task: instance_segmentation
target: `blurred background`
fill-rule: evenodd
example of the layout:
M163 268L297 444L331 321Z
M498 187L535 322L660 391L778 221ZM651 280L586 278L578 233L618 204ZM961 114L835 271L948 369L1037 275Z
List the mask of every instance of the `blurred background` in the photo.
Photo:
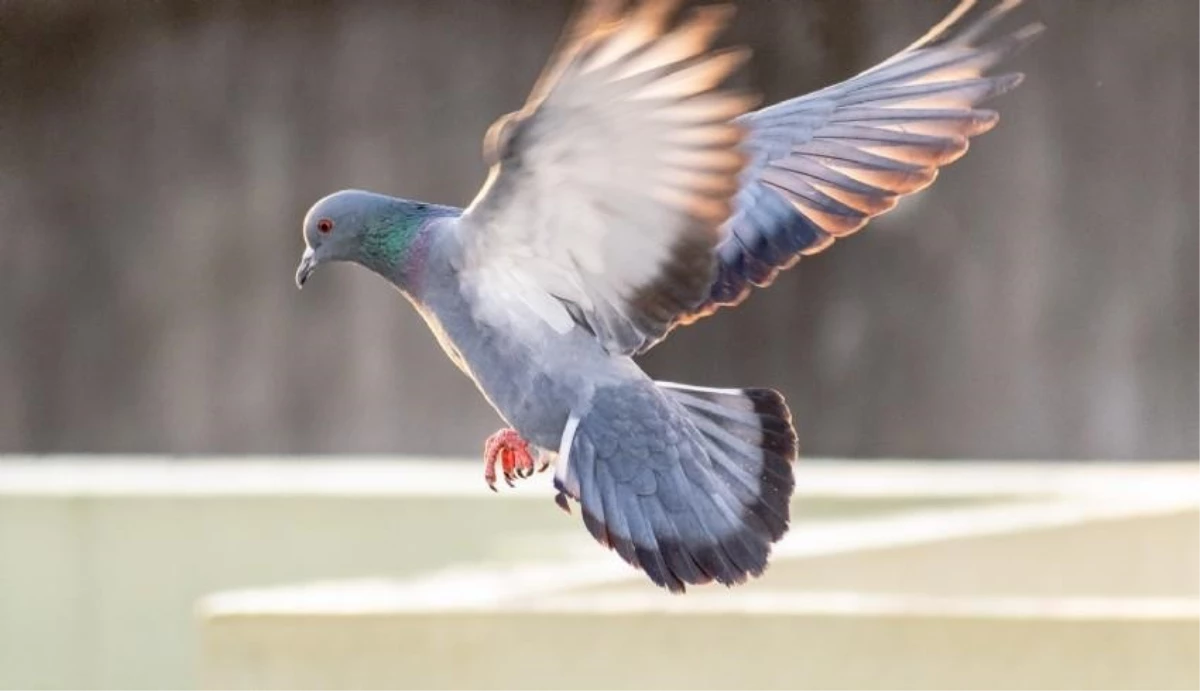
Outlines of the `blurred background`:
M334 189L355 187L456 205L468 203L484 177L479 142L492 119L522 103L570 8L566 1L261 2L6 0L0 3L0 199L5 228L0 261L0 452L324 453L329 452L472 454L501 422L444 356L411 308L373 275L345 266L322 272L303 295L293 287L303 213L313 201ZM643 360L654 377L706 385L777 386L791 401L805 454L859 457L1194 458L1197 454L1197 2L1060 1L1032 4L1019 15L1048 24L1050 33L1011 64L1029 77L1021 89L993 103L1003 120L932 186L855 237L801 264L745 304L678 333ZM746 79L772 102L848 77L906 45L946 12L953 2L746 1L732 33L756 51Z

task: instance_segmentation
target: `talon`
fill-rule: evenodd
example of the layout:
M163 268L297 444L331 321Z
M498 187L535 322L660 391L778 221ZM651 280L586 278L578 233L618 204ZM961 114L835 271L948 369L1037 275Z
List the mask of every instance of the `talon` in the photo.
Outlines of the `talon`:
M485 460L484 479L486 484L493 492L497 492L496 486L495 455L489 452L485 452Z
M554 501L558 507L569 515L572 513L565 493L560 492L555 495Z
M515 480L528 478L533 475L535 464L528 445L515 430L506 429L493 434L485 444L484 458L485 468L484 477L490 488L496 491L497 470L496 465L500 465L500 473L510 487L515 486Z

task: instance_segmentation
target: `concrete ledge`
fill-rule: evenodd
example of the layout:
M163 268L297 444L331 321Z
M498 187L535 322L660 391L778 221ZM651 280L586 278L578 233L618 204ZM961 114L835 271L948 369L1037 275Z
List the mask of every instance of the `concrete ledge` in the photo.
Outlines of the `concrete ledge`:
M464 567L408 581L347 581L215 594L199 603L204 683L212 688L1063 688L1196 688L1200 683L1200 529L1195 502L1181 497L1113 504L1084 497L1058 503L1041 501L922 510L886 517L849 519L794 527L797 548L785 550L763 579L736 589L698 588L682 598L663 594L614 558L578 562Z
M998 601L955 599L940 600L826 595L748 599L731 594L694 607L675 597L666 608L645 600L561 599L534 607L471 611L277 614L212 613L205 623L203 684L212 688L524 688L557 689L614 688L1197 688L1200 638L1195 600L1087 601Z
M551 485L549 474L539 475L497 495L485 490L480 461L472 459L395 458L366 456L254 457L86 456L59 455L46 457L0 454L0 496L290 496L439 496L527 498L545 499L545 492ZM1164 461L1114 462L1009 461L936 462L904 460L851 461L803 457L797 467L797 496L844 497L1018 496L1152 495L1189 485L1194 492L1200 480L1200 465L1194 462Z

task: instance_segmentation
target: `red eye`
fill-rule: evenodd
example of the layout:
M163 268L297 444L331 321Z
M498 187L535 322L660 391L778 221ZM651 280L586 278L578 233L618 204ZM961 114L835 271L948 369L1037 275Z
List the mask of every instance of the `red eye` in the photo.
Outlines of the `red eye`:
M332 220L326 218L322 218L317 222L317 226L318 231L324 234L329 233L332 229L334 224Z

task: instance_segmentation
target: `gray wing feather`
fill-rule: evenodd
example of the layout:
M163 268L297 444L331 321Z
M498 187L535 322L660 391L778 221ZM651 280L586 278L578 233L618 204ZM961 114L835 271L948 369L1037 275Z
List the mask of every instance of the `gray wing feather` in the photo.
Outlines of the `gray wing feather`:
M900 197L922 189L934 180L939 169L966 153L969 138L990 130L999 119L995 111L976 108L980 103L1014 88L1021 80L1021 74L987 76L985 72L1032 41L1044 28L1037 23L982 45L974 43L1020 0L1003 0L970 22L975 0L966 0L921 40L885 62L844 82L740 117L737 121L749 130L745 146L752 159L735 200L735 211L725 225L725 238L717 248L718 270L707 300L676 323L690 323L724 306L740 303L754 287L768 286L780 271L793 266L802 256L819 253L839 238L856 232L875 216L892 209Z
M742 128L732 120L750 109L753 100L722 87L747 54L744 50L711 50L712 42L731 16L723 7L701 7L676 23L674 0L642 0L626 10L624 2L597 2L571 32L524 108L495 122L485 140L486 155L493 164L488 180L460 221L464 251L462 278L479 296L475 317L492 323L517 322L532 315L563 333L581 322L609 351L628 355L659 339L677 318L705 300L715 273L714 249L721 239L720 226L730 215L740 173L748 160L741 150Z

